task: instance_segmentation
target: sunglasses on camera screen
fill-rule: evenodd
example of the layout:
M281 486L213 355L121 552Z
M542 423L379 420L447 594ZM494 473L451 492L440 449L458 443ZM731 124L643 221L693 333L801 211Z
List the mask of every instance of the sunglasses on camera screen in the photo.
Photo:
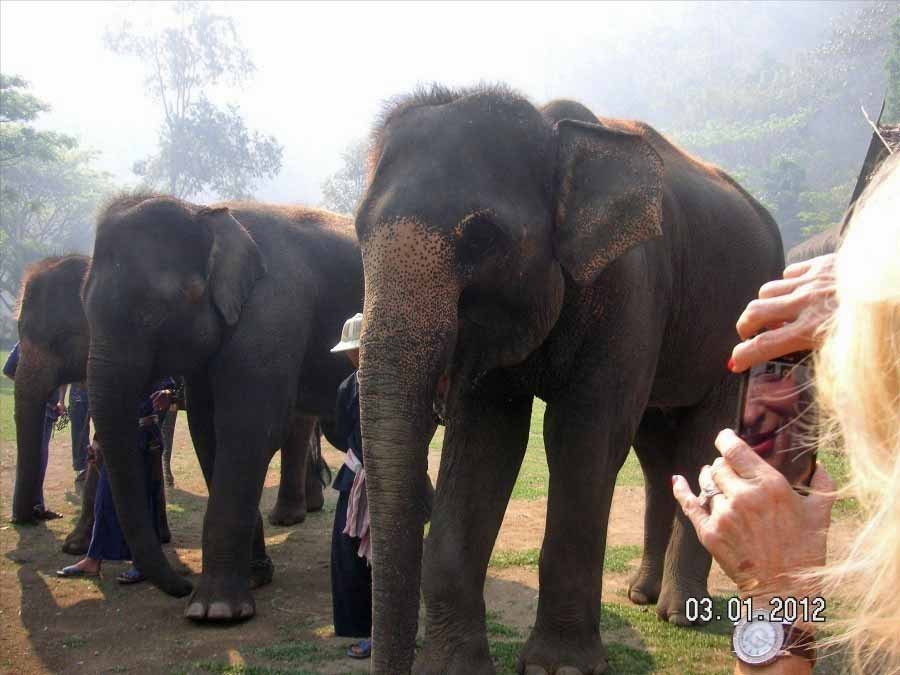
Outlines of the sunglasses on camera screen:
M739 436L764 460L783 474L792 486L801 488L809 485L816 465L816 449L813 381L809 353L803 352L785 356L756 365L742 375L736 428Z

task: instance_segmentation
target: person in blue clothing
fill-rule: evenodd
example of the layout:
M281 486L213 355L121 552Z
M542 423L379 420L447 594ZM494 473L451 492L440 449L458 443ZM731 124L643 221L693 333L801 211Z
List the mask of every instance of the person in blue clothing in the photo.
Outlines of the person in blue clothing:
M33 507L35 517L39 520L49 520L62 517L60 514L46 508L43 495L43 486L49 458L49 446L55 424L65 410L63 402L65 386L53 390L47 399L43 421L40 469L37 479L39 483L35 492L37 500ZM18 366L21 345L17 342L8 356L3 368L3 374L14 381Z
M367 505L365 501L365 484L359 410L359 341L363 314L357 314L344 323L340 342L330 351L345 353L356 370L339 385L336 404L336 417L333 430L323 427L326 437L333 446L346 452L344 463L338 472L332 486L339 494L332 533L331 556L331 575L334 627L336 636L344 637L365 638L350 646L347 653L352 658L363 659L371 656L372 594Z
M70 421L72 444L72 465L76 475L75 479L76 487L82 487L86 478L88 449L90 445L88 398L86 383L81 382L72 384L69 390L69 405L68 409Z
M117 561L133 559L117 519L107 472L104 464L101 464L94 508L94 523L91 541L86 557L74 564L58 570L56 575L66 578L99 576L103 560ZM158 461L163 443L161 424L170 405L176 382L168 377L154 383L140 402L137 414L137 423L140 429L139 441L134 460L143 462L145 481L152 521L158 527L157 498L161 477L155 477L154 466ZM117 580L122 584L139 583L145 579L143 573L133 565L130 569L117 576ZM95 442L94 451L102 453Z

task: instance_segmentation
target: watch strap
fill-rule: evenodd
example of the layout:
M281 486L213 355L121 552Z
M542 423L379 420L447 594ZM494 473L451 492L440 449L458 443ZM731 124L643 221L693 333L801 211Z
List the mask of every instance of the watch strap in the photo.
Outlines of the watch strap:
M783 646L783 650L795 656L801 657L809 662L814 669L817 659L817 650L815 636L810 632L803 630L792 624L784 624L785 636L785 641Z

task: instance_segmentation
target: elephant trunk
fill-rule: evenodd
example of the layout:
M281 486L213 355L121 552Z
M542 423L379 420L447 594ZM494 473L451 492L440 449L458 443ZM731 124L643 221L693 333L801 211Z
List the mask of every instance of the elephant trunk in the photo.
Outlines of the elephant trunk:
M17 444L17 458L12 520L17 523L29 523L35 520L34 507L39 503L42 486L42 448L45 423L45 409L47 400L54 388L59 385L59 364L34 345L24 341L20 344L20 355L15 377L14 410Z
M114 501L118 521L130 549L135 564L153 584L165 592L176 597L187 595L191 590L191 583L174 572L162 550L148 505L149 499L143 461L139 454L137 414L140 398L150 376L150 355L135 349L122 349L120 343L110 344L108 340L98 336L92 339L87 371L92 414Z
M400 316L397 310L405 307L399 297L378 288L375 302L367 302L361 346L360 388L361 398L361 422L373 549L373 673L408 673L412 666L417 628L426 495L428 445L434 430L433 409L435 389L455 339L455 297L430 298L432 307L441 305L432 322L424 322L421 317Z

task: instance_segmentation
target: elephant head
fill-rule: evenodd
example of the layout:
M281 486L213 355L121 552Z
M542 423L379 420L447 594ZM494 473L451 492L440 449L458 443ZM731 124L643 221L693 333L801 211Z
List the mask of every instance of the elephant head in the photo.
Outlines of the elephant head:
M521 97L499 88L456 92L438 88L403 99L388 110L375 133L367 192L355 218L364 261L366 294L361 350L361 418L374 548L374 672L404 672L410 668L416 631L423 533L422 494L435 403L450 417L461 392L478 387L481 375L495 368L515 366L530 358L558 322L566 295L588 285L619 256L643 242L661 235L662 164L640 130L603 125L579 104L558 101L541 112Z
M20 340L20 354L15 376L15 414L17 442L16 478L13 501L13 521L19 523L32 522L40 483L41 447L46 401L54 389L62 384L84 379L88 348L88 327L79 295L82 280L89 263L87 256L70 255L47 258L36 263L25 272L19 301L18 328Z
M91 339L87 370L90 400L97 436L103 451L119 521L137 566L161 589L177 597L189 593L191 585L171 569L155 536L141 474L141 463L136 461L138 399L156 377L191 373L204 366L217 348L224 332L238 321L243 304L257 279L265 273L264 261L253 239L226 207L204 208L165 196L138 196L116 199L99 217L93 258L82 293Z

